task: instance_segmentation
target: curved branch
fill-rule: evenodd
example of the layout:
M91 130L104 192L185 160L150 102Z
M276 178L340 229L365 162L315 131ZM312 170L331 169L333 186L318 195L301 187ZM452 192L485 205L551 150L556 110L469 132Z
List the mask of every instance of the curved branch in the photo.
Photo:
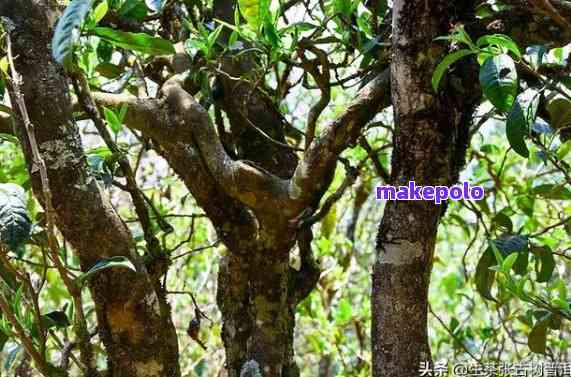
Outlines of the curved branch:
M360 92L358 96L342 115L329 126L325 128L321 135L312 142L303 159L298 165L289 185L289 192L290 198L297 202L301 209L319 200L331 182L335 169L338 156L348 147L355 144L360 134L361 129L377 114L377 110L386 107L390 104L390 73L387 68L374 79Z
M287 198L287 181L279 178L247 161L233 160L226 152L205 109L197 103L191 95L183 89L181 76L176 75L167 81L161 90L162 97L158 99L139 99L131 95L119 94L93 93L94 100L100 105L115 106L127 103L129 107L125 121L128 127L139 130L156 140L163 146L170 145L170 148L179 148L174 141L179 141L200 151L203 162L214 181L231 197L238 200L254 210L269 210L284 206L284 202Z

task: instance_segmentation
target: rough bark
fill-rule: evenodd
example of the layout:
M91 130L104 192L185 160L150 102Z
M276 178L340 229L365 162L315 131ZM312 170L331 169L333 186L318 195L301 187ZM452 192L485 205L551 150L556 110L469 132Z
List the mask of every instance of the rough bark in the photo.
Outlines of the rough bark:
M137 273L125 270L109 270L96 275L90 282L91 294L95 303L99 334L107 350L109 376L152 377L179 376L177 337L170 316L170 309L157 277L150 276L137 253L130 231L112 207L99 185L89 171L83 151L78 129L72 118L72 105L68 90L68 82L61 68L52 60L50 51L52 28L57 16L53 2L42 0L24 0L20 1L0 0L0 16L7 17L13 30L9 30L13 43L16 69L23 77L23 93L41 155L46 163L58 228L73 247L79 258L82 270L86 271L99 260L114 256L129 256L137 268ZM34 191L41 203L43 199L38 169L33 160L28 139L17 119L18 128L17 133L22 143Z
M455 77L449 81L459 80L460 85L445 85L437 95L431 87L430 81L434 68L446 53L444 45L433 42L435 37L447 34L453 22L466 15L461 3L448 1L396 0L393 9L393 60L391 66L392 97L395 116L395 127L391 177L393 185L404 185L413 180L418 185L451 185L457 182L459 171L462 167L468 142L468 128L475 104L479 101L477 72L472 64L464 62L462 72L454 72ZM438 224L446 206L426 201L392 201L387 203L380 226L377 243L377 257L373 268L372 303L372 333L373 377L400 377L417 376L419 363L431 360L427 334L427 310L428 288Z
M184 80L175 77L164 84L158 99L139 99L126 95L94 94L98 103L113 106L128 102L127 125L154 139L160 147L159 151L182 179L213 223L221 239L228 248L227 254L221 261L217 300L223 316L223 339L226 349L226 364L229 376L238 377L244 370L258 368L266 377L281 376L296 377L299 372L293 361L293 339L295 306L315 287L319 272L311 253L311 231L298 229L299 220L317 208L322 195L331 182L338 155L357 139L360 130L374 115L377 109L387 104L388 72L384 72L367 86L341 116L316 139L291 177L290 159L286 156L279 165L269 160L273 157L265 153L251 153L250 160L234 160L225 150L208 115L184 87ZM297 241L302 253L302 267L298 272L289 266L289 253Z

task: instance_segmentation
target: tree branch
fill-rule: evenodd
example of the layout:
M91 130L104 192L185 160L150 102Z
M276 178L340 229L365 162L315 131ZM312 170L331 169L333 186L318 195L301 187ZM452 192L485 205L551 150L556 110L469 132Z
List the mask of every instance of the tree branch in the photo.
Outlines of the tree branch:
M347 148L356 142L360 134L361 129L376 115L378 110L389 105L390 101L390 75L388 69L381 73L366 86L344 113L323 131L319 137L314 140L305 155L303 160L299 163L293 177L290 181L289 192L291 198L298 203L301 208L311 204L320 198L329 185L333 177L338 156Z

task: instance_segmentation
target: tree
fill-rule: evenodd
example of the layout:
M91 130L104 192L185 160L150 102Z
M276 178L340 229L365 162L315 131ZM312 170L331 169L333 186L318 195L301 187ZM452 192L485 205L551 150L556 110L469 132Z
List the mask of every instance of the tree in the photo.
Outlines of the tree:
M568 168L536 133L537 114L545 114L564 142L569 120L554 114L553 106L571 107L567 85L569 47L554 52L546 74L540 61L548 50L524 58L519 47L537 43L538 35L510 28L523 11L519 4L506 5L396 0L390 8L386 1L271 2L215 0L211 2L143 0L73 0L61 5L52 0L0 0L6 60L0 65L10 101L0 122L0 134L21 148L34 197L42 206L35 234L23 187L11 183L0 186L1 276L5 286L0 297L3 333L21 343L33 366L46 377L72 374L147 377L181 375L179 341L168 295L182 293L167 289L168 274L179 255L173 254L179 246L168 247L177 231L166 219L168 214L142 189L139 169L142 155L151 149L167 162L211 224L225 251L219 262L216 301L221 317L227 376L300 376L304 370L294 360L295 315L318 283L324 288L313 231L325 236L335 206L361 174L347 236L354 248L356 223L371 184L370 174L396 186L414 181L419 185L455 185L465 164L472 137L482 125L478 108L485 100L493 107L485 117L505 117L510 148L526 158L530 140L557 169L556 197L567 196ZM417 376L419 363L432 359L427 332L428 292L439 223L454 204L425 201L388 201L379 228L372 279L371 342L373 376ZM569 317L566 298L557 304L530 292L509 271L524 272L532 244L512 227L496 239L485 223L506 212L470 206L481 221L490 244L479 260L475 278L477 291L487 300L501 302L490 294L497 270L497 288L545 311L530 339L546 333L547 321ZM43 268L56 268L73 305L45 314L42 286L34 283L20 263L27 247L41 250ZM568 4L557 2L555 8L533 2L547 24L565 30ZM209 320L190 292L193 308L185 317L188 336L200 343L201 324ZM541 281L550 279L551 252L534 250ZM291 94L317 93L304 109L288 108ZM109 196L111 186L128 194L128 217ZM87 123L103 146L94 152L84 146ZM53 331L72 324L73 340L62 343ZM371 143L366 131L377 128L387 132ZM101 368L101 355L95 335L105 347L106 371ZM393 151L390 166L378 156L389 147ZM331 358L324 353L321 374L328 375ZM498 22L506 24L502 34L489 32ZM125 147L120 136L123 131L135 142ZM67 242L78 261L66 260ZM356 334L363 349L363 332L356 323ZM193 215L189 227L188 243L195 232ZM59 363L52 356L56 346L61 348ZM530 340L530 349L540 350L539 341ZM141 145L138 158L128 147ZM342 110L332 110L345 95ZM29 318L19 308L23 297ZM96 318L87 310L92 300ZM564 218L554 228L567 225Z
M458 181L460 171L464 167L466 151L469 144L470 125L474 110L480 101L480 93L474 61L470 62L455 72L459 85L435 92L431 83L432 74L446 51L433 40L437 37L451 33L450 25L473 19L473 5L468 3L432 2L429 7L421 1L415 2L396 1L393 7L393 44L394 54L391 67L391 84L395 117L395 146L392 159L391 180L395 186L407 185L410 180L421 186L451 186ZM419 362L431 360L427 334L428 287L439 221L446 207L429 201L394 201L387 205L380 225L377 243L377 258L373 273L373 376L417 376ZM424 25L419 32L418 25Z
M319 274L311 253L311 216L332 179L339 154L359 137L359 132L387 99L387 73L372 80L350 107L312 142L314 131L306 131L306 154L299 163L292 147L286 146L284 135L289 127L267 94L248 80L234 77L257 69L256 60L246 52L243 57L222 56L221 68L212 67L220 94L211 96L216 103L217 113L224 110L229 120L234 148L221 142L227 133L219 122L218 135L206 110L191 95L197 92L188 78L177 73L164 80L160 75L161 66L155 69L161 87L158 97L143 99L123 94L92 93L84 74L76 69L73 62L72 32L86 16L92 4L88 1L75 1L70 4L52 38L57 9L49 2L36 3L25 1L15 5L4 1L0 13L10 19L7 31L17 58L13 67L23 78L21 89L17 84L17 76L12 77L11 98L24 97L26 103L14 109L18 120L19 138L23 145L36 196L50 209L43 191L48 181L55 221L80 258L82 270L88 272L96 264L114 257L129 258L136 267L133 273L110 269L93 277L88 284L96 306L99 333L108 351L109 369L113 376L178 376L176 339L160 279L165 272L167 262L150 229L145 201L134 180L132 170L125 158L117 157L145 233L147 252L146 261L137 255L132 237L100 191L86 162L73 117L73 100L69 94L67 77L72 78L79 106L93 121L112 152L121 153L110 136L97 105L116 106L129 105L125 123L155 143L159 152L179 175L216 228L219 237L229 250L220 267L218 302L224 321L223 333L229 374L236 377L247 368L258 368L268 376L297 375L297 369L293 362L293 314L296 306L314 287ZM165 40L102 28L92 28L93 33L115 45L145 52L170 53L174 48ZM303 58L304 50L324 55L309 39L300 44L299 53L315 80L327 91L328 82L322 79L319 69L327 70L327 60ZM198 55L199 64L209 67L221 27L206 37L211 49ZM289 252L298 241L303 264L298 271L289 267ZM234 4L215 3L214 14L229 21L233 18ZM84 339L83 361L89 373L94 373L88 342ZM309 121L312 128L325 105L320 104L311 111ZM68 67L67 76L52 56ZM39 178L45 164L45 181ZM34 148L39 149L39 156L34 157Z

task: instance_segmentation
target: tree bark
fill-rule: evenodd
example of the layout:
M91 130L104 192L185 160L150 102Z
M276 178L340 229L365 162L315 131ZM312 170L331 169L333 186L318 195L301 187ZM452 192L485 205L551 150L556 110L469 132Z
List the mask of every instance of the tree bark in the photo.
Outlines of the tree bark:
M175 377L180 376L177 337L170 315L170 309L158 276L151 276L137 253L131 233L113 208L88 168L81 142L78 128L73 119L71 98L68 89L68 82L61 67L52 60L50 48L53 26L58 14L54 3L46 0L0 0L0 16L6 17L16 59L15 68L23 76L23 93L41 155L46 165L58 228L73 247L79 258L82 270L87 271L100 260L115 256L129 257L137 268L137 272L112 269L99 273L91 279L89 284L97 315L99 334L107 350L108 362L108 377ZM21 123L22 117L20 113L16 118L18 136L22 144L34 192L39 201L43 201L41 182L37 166L33 159L28 138Z
M453 185L457 181L459 172L464 164L465 154L469 141L469 127L474 108L480 99L477 72L472 61L465 62L448 76L449 80L442 83L438 94L430 87L433 70L447 52L444 45L435 43L433 38L450 33L450 26L460 18L470 16L470 5L461 2L412 0L395 0L393 10L393 60L391 64L391 87L395 118L394 149L392 159L391 181L394 186L407 185L410 180L419 185ZM387 203L379 229L372 284L372 333L373 377L417 377L419 362L431 360L427 333L427 313L428 289L438 225L447 205L425 201L392 201ZM461 85L450 85L456 79Z

